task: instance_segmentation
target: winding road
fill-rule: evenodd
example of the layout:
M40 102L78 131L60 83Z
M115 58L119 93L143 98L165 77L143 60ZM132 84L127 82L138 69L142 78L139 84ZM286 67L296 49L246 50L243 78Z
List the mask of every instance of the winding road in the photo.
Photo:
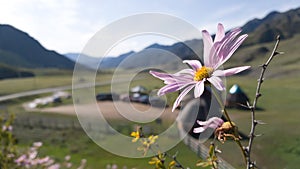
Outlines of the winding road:
M31 96L41 94L54 92L58 91L74 89L87 88L97 86L106 85L111 84L110 80L109 82L105 82L93 83L86 83L78 84L71 86L73 85L64 86L49 88L40 89L28 91L11 94L8 95L0 96L0 102L5 101L22 97ZM120 79L117 81L113 81L119 83L120 83L128 81L128 79Z

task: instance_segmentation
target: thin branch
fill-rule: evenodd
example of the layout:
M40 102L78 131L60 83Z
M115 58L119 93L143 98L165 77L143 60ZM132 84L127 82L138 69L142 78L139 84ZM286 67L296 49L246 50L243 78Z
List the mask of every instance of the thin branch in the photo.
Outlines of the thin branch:
M233 128L234 126L227 111L227 110L224 105L220 98L217 94L217 93L214 88L210 88L212 89L212 92L220 106L221 106L222 110L222 112L225 116L228 121ZM246 153L244 148L241 143L239 139L234 139L235 143L236 142L240 149L242 153L244 158L245 164L247 164L247 153Z
M166 156L174 160L176 164L176 168L185 169L181 163L177 160L177 152L176 154L172 156L170 155L166 152L166 154L165 152Z
M173 160L173 162L174 160L176 164L176 168L185 169L183 165L177 160L177 151L176 154L172 156L173 155L171 155L166 152L163 153L167 156L165 157L167 157ZM157 154L157 153L152 147L151 145L150 147L149 147L151 151L155 154ZM155 144L155 145L158 150L158 152L161 152L160 148L158 144Z
M249 136L250 137L249 140L248 145L245 149L245 151L247 155L247 169L249 169L255 167L255 164L252 162L251 157L251 152L254 138L256 137L255 132L256 126L260 123L256 120L255 116L255 112L258 100L258 99L261 95L261 93L260 93L262 82L263 84L264 76L265 72L270 62L271 62L275 55L280 54L277 50L280 41L280 37L278 34L275 45L271 54L266 63L261 66L262 68L260 76L258 80L258 82L256 90L255 98L252 106L248 106L251 111L251 128Z

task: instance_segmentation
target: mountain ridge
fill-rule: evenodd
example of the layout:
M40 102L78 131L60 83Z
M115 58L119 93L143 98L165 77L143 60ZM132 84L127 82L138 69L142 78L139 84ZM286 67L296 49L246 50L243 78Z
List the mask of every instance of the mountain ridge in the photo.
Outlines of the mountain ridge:
M277 35L281 35L281 39L285 39L292 38L295 34L299 34L300 32L300 8L296 8L283 12L279 13L281 12L274 11L265 16L264 18L260 19L254 19L248 22L243 26L242 27L244 33L248 33L249 34L248 39L243 45L251 45L259 43L264 43L274 41ZM249 32L246 32L250 30L253 30Z
M296 8L283 12L272 11L264 17L260 19L256 18L251 20L247 22L241 27L243 31L242 33L247 33L249 36L240 48L250 47L254 45L260 45L262 46L254 50L252 54L246 54L247 58L243 56L240 61L234 60L237 64L241 64L250 62L258 56L265 54L271 50L262 45L265 43L273 42L278 34L281 35L281 39L283 40L292 38L295 35L300 33L300 29L296 29L300 27L300 8ZM166 52L170 52L179 58L183 60L190 59L198 59L202 57L203 49L203 44L202 39L194 39L183 42L178 42L171 45L163 45L156 43L150 45L146 47L142 50L130 56L135 58L133 63L127 62L127 66L123 66L125 69L137 67L152 66L150 65L168 64L168 59L161 59L163 57L167 58L166 54L162 54L162 51L157 54L156 62L152 58L153 53L147 51L148 57L144 54L147 50L152 49L156 49L165 50ZM111 65L107 65L102 68L100 64L100 69L110 68L114 68L118 65L124 60L120 58L119 60L114 58L115 61L118 62Z
M5 25L0 25L0 63L9 66L9 68L17 67L29 69L44 68L73 69L75 64L77 52L75 53L64 56L58 53L53 50L49 50L45 48L35 39L28 34L10 25ZM142 51L136 52L131 51L127 53L122 54L117 57L106 57L102 59L96 58L92 58L88 56L82 56L86 59L81 59L86 63L80 63L90 68L97 69L99 64L99 69L113 69L119 66L125 69L130 69L148 66L176 64L167 67L177 68L176 63L173 62L169 55L181 60L192 59L201 59L203 51L203 43L202 39L193 39L182 42L178 42L171 45L152 44L144 48ZM252 46L257 46L252 53L238 54L240 59L233 59L234 63L239 64L250 63L256 58L265 54L271 50L271 49L264 44L274 41L276 35L280 34L283 40L292 39L296 35L300 33L300 7L283 12L274 11L260 19L256 18L247 22L242 26L243 32L248 34L248 37L239 50L246 48L252 48ZM132 58L130 62L125 62L128 58Z
M31 68L50 68L69 69L73 69L75 63L64 56L59 54L55 51L44 48L37 40L32 37L27 33L20 30L10 25L4 24L0 24L0 49L1 53L0 62L1 63L8 65L12 67Z

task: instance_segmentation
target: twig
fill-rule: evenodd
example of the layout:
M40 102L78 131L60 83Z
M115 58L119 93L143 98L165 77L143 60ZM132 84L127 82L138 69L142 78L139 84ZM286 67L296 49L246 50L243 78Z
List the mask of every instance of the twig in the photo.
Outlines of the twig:
M210 88L212 89L212 93L213 93L218 103L221 107L222 108L222 112L225 116L228 121L232 127L234 127L233 122L231 120L226 108L225 107L223 103L220 99L220 97L218 97L217 93L214 88ZM247 153L246 153L244 148L241 143L239 139L234 139L240 149L242 153L244 158L245 164L247 164Z
M270 62L271 62L275 55L280 54L277 50L280 40L280 36L278 35L276 39L276 42L272 52L266 63L261 66L262 68L260 76L258 80L258 84L257 85L255 98L253 102L253 106L249 105L248 106L251 111L251 121L252 123L250 132L249 137L250 137L249 139L248 146L244 148L246 149L243 151L245 151L247 158L246 157L247 163L247 169L250 169L255 167L256 166L252 160L251 159L251 152L254 138L256 137L255 132L256 126L260 123L256 120L255 116L255 112L258 100L258 99L261 95L260 91L262 83L263 83L264 79L264 75L267 68Z
M166 155L166 156L174 161L175 161L176 165L176 168L185 169L183 165L177 160L177 153L174 155L173 156L169 154L166 152L163 153ZM151 153L157 154L156 156L159 158L157 152L154 150L152 146L149 147L149 149L153 152ZM155 144L155 145L158 150L158 152L162 152L160 150L160 148L158 144Z
M170 155L166 152L166 156L167 156L175 161L176 165L176 168L185 169L181 163L177 160L177 152L176 154L172 156Z

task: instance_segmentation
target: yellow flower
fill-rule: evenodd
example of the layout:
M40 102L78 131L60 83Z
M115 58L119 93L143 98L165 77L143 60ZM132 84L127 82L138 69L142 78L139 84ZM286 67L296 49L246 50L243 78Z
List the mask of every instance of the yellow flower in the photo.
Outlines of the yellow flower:
M144 155L146 155L152 144L154 144L158 138L158 136L151 135L147 138L144 138L142 142L142 146L137 148L139 149L137 150L141 151L144 151Z
M152 158L149 162L150 165L155 165L155 169L166 169L165 165L164 167L165 155L161 153L158 154L158 155Z
M168 168L169 169L173 169L175 167L176 163L174 160L170 162Z
M157 134L156 136L150 135L148 138L148 144L152 145L152 144L156 143L155 142L158 138Z
M140 137L141 139L142 134L141 133L141 127L139 126L137 126L137 128L136 132L131 132L131 136L135 138L132 140L132 142L136 142Z
M216 155L216 148L214 144L211 144L209 148L209 152L208 157L204 160L199 160L196 165L197 166L205 167L210 166L212 166L212 168L217 168L218 164L218 159Z
M149 147L153 144L154 144L158 137L159 136L156 136L150 135L148 138L143 141L143 145L147 147Z
M134 132L133 133L132 131L131 136L135 138L133 140L132 138L132 142L136 142L140 137L140 132L138 131Z
M205 167L212 166L212 168L216 168L218 165L217 161L217 157L213 157L213 158L208 157L206 160L207 161L203 161L201 160L197 162L196 166Z

